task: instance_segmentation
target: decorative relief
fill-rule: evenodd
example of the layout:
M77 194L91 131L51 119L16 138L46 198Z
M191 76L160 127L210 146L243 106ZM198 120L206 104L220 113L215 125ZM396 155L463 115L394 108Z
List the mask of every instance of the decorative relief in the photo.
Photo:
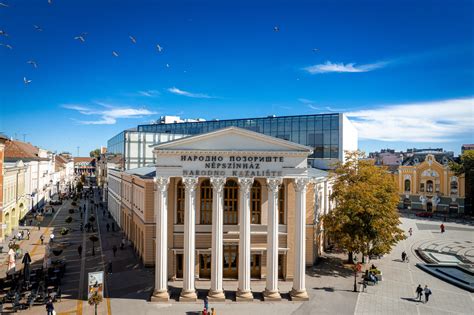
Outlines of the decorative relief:
M282 183L282 178L280 177L269 177L271 178L267 178L267 183L269 190L273 192L275 194L277 194L279 190L279 187Z
M308 178L295 178L294 180L294 184L296 192L302 192L307 189L306 188L309 181Z
M244 177L240 177L242 178L238 178L238 182L241 189L245 192L249 192L252 186L254 179L252 178Z
M224 177L211 177L210 180L210 182L213 188L216 192L221 193L223 190L224 184L225 186L226 178Z
M198 181L198 177L194 177L186 176L187 177L182 177L182 180L185 187L186 191L195 191L197 186Z
M168 190L168 186L170 181L169 177L154 177L154 181L156 185L158 190L162 192L166 192Z

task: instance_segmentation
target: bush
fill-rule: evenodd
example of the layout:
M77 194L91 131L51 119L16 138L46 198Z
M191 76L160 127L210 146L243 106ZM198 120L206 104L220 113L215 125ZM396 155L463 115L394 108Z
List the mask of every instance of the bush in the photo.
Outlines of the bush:
M66 218L65 221L67 223L71 223L73 220L74 219L70 216Z
M63 227L60 232L61 235L66 235L68 234L70 230L69 228L65 228Z
M76 211L75 210L71 208L70 210L69 208L69 213L72 214Z

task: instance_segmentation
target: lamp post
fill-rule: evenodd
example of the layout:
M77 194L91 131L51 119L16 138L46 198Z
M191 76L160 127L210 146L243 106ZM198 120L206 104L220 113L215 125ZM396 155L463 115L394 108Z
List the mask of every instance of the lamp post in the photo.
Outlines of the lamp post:
M354 267L354 283L353 292L358 292L357 287L357 273L361 267L362 266L358 263L357 262L357 257L354 257L353 260L355 264Z

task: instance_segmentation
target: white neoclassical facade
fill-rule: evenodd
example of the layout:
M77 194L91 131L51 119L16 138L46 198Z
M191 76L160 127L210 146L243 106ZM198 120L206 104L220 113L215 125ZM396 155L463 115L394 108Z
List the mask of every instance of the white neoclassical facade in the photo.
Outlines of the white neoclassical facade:
M327 173L308 167L307 157L313 152L309 147L235 127L230 127L211 132L155 145L154 152L156 158L155 197L154 211L156 224L155 253L155 289L151 301L165 301L169 300L168 281L182 277L183 285L179 300L188 301L196 300L195 279L210 279L208 298L215 301L224 300L223 280L228 278L238 280L237 301L253 300L251 279L266 279L265 300L281 300L278 284L279 279L292 281L291 299L296 300L308 300L305 284L305 265L312 265L314 253L324 241L317 234L318 216L328 211L330 189L327 183Z

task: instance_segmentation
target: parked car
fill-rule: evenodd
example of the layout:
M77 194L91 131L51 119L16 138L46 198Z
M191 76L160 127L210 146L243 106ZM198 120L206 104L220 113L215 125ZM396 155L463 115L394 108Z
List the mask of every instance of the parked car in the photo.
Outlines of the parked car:
M62 201L60 200L50 200L49 204L52 205L61 205L62 203Z
M421 217L426 217L431 218L433 217L433 213L432 212L424 211L425 212L420 212L416 213L416 216Z

